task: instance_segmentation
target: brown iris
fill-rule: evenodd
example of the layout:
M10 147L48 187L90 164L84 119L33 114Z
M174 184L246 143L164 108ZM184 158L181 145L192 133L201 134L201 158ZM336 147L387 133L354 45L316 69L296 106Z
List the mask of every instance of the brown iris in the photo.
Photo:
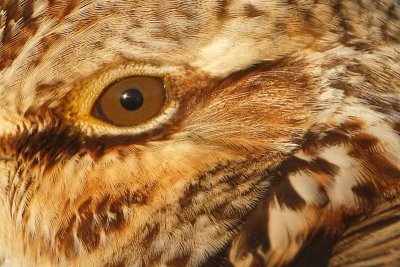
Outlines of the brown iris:
M145 122L159 114L164 105L166 98L166 94L163 79L155 77L135 76L118 80L110 85L105 90L97 100L93 110L93 115L97 118L117 126L134 126Z

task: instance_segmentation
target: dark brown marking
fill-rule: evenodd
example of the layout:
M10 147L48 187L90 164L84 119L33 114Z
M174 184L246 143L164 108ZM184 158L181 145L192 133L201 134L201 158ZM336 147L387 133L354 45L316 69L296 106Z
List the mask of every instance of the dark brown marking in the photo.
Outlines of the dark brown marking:
M185 254L178 257L176 257L172 259L166 263L166 266L175 267L181 267L190 266L188 265L190 258L190 254Z
M316 151L316 146L317 142L319 139L320 138L318 134L314 133L309 131L310 132L306 132L303 139L304 139L303 146L302 144L303 150L307 155L314 155Z
M359 171L369 178L371 178L352 188L353 192L358 196L358 200L360 201L361 209L364 209L364 213L368 213L373 208L387 197L391 195L393 191L398 192L399 190L398 182L400 178L400 170L384 153L379 146L379 139L369 133L360 132L352 138L349 155L356 158L360 162L362 170Z
M313 235L312 239L307 242L306 244L297 254L295 258L287 267L307 267L328 266L329 261L332 251L332 249L338 238L338 235L329 234L326 229L322 229Z
M41 96L45 96L50 94L52 92L57 90L64 85L64 82L62 81L57 81L50 84L40 84L40 85L35 87L36 93L38 95L38 99ZM36 115L36 111L28 109L25 113L25 116L34 115ZM47 106L51 104L52 103L45 103L44 106ZM51 101L53 100L48 100Z
M66 128L60 125L60 128L57 129L57 124L47 129L42 132L38 132L37 129L33 128L30 133L23 133L16 139L12 140L8 140L15 149L17 155L23 160L29 162L36 157L40 158L42 162L46 162L48 167L52 166L61 159L69 159L71 155L76 154L79 150L82 142L82 138L73 134Z
M218 0L217 9L217 19L220 20L224 20L228 18L228 12L229 0Z
M21 5L21 1L6 1L7 4L1 8L7 12L5 19L5 26L3 38L0 42L3 44L1 48L0 70L10 66L15 58L17 57L22 48L30 37L37 31L37 27L31 19L31 15L33 11L33 1L25 1L23 6ZM12 33L11 30L15 24L18 20L22 20L23 25L16 33Z
M394 121L390 124L392 125L392 129L398 134L400 134L400 123L398 121Z
M286 0L287 4L289 5L293 5L297 7L298 5L296 0Z
M364 132L360 132L353 136L352 137L350 141L351 147L349 154L350 155L357 158L364 157L366 153L372 153L377 152L373 150L379 143L379 139L372 135Z
M198 184L197 183L195 184L191 184L187 190L186 191L184 197L183 196L180 200L179 198L179 203L182 208L185 208L191 205L192 203L192 198L195 196L201 191Z
M338 170L338 166L329 162L324 159L318 157L311 161L307 161L293 156L282 163L281 167L279 169L279 176L284 177L288 177L289 174L298 172L299 171L309 170L316 173L322 173L330 175L335 175Z
M146 200L145 195L138 192L128 191L128 189L125 193L125 201L127 205L138 204L145 204Z
M249 18L259 17L264 15L265 13L262 11L258 9L253 5L249 3L246 3L244 6L244 8L245 16Z
M159 234L160 230L160 225L158 224L154 224L156 225L146 225L145 228L146 228L148 233L142 241L142 243L145 247L149 247L154 240L156 239Z
M18 194L23 194L25 195L30 194L29 191L34 182L35 179L33 179L32 175L28 174L23 182L23 184L18 189ZM22 218L26 221L28 218L28 209L30 202L30 196L27 201L28 201L28 203L24 203L24 207L22 207L23 209ZM17 204L17 208L18 206L20 210L21 208L21 202L24 198L25 197L20 197ZM23 190L22 188L23 185Z
M110 221L109 224L109 230L116 231L122 230L126 224L126 220L123 213L122 208L124 204L119 200L115 200L117 201L113 201L110 206L110 212L112 212L115 216L115 218Z
M207 258L206 262L205 262L200 266L203 267L234 267L230 262L228 255L229 255L229 251L230 247L229 244L228 244L218 252L218 253Z
M78 213L83 213L87 211L90 207L92 202L92 198L90 197L82 203L79 207L78 209Z
M336 130L332 130L325 132L325 134L321 140L320 143L321 146L329 146L343 144L349 141L351 139L350 138L347 134L342 131L335 129Z
M349 119L347 120L338 127L338 129L348 133L354 132L360 130L364 127L365 123L365 122L359 119L352 118L354 119Z
M310 165L309 169L314 172L317 173L323 173L332 176L336 175L339 170L339 167L336 165L327 161L327 160L318 157L310 163Z
M305 200L297 193L290 183L290 182L287 177L278 177L278 181L274 184L273 185L273 193L272 193L276 198L277 201L281 208L285 207L294 210L301 210L306 204Z
M110 199L110 195L105 195L97 205L96 209L96 213L99 214L105 214L108 210Z
M108 263L103 266L105 267L127 267L124 261L117 261L119 262Z
M357 133L359 131L364 127L365 123L361 120L355 119L356 118L347 120L334 129L324 132L324 135L321 140L318 141L318 145L323 147L328 146L343 144L347 144L353 142L352 135L353 134Z
M123 135L116 138L112 136L85 137L85 134L78 131L77 129L54 122L51 126L40 132L33 128L28 134L28 130L20 133L18 137L3 137L0 141L5 144L11 144L10 147L5 149L15 150L18 157L27 162L33 161L36 157L41 159L41 162L46 162L46 166L49 168L53 166L58 162L62 160L67 160L77 154L84 154L89 153L96 160L102 157L109 147L116 147L128 145L134 143L144 143L153 139L148 137L158 131L159 135L172 134L167 131L164 132L160 129L156 130L151 133L147 132L139 136L135 136Z
M65 4L65 8L60 13L59 17L60 19L65 17L71 13L78 5L78 1L76 0L70 0L66 6Z
M94 223L94 216L92 212L89 211L85 213L80 215L80 222L77 231L77 236L82 242L85 246L87 251L91 251L95 249L99 246L100 240L100 230L98 225Z
M57 233L56 238L59 244L60 251L70 258L77 255L74 249L73 229L76 225L77 236L84 245L87 251L89 252L97 248L100 243L100 234L102 230L106 232L121 231L127 226L127 221L123 213L122 207L137 204L145 204L145 198L143 194L127 191L124 195L118 196L114 196L106 195L97 201L90 197L83 201L77 208L77 214L72 215L67 225L59 229ZM109 218L108 215L109 211L114 214L115 218ZM98 220L95 220L95 214L96 214ZM79 220L77 220L77 216L79 216Z
M283 162L281 166L278 168L280 172L279 176L286 177L288 176L288 174L303 170L307 169L309 165L310 164L306 161L302 159L295 157L290 157L290 158Z
M395 42L395 43L399 42L400 38L398 35L399 32L392 31L389 27L389 22L390 24L389 20L388 22L383 24L380 29L381 29L382 38L385 42L389 43L391 42Z
M96 223L95 225L93 212L91 210L92 198L90 197L82 203L78 208L78 212L80 219L79 226L78 224L77 234L78 238L82 241L88 251L90 251L97 248L100 242L99 226Z
M267 263L263 257L263 256L257 253L253 253L253 258L250 266L248 267L256 267L263 266L267 266Z
M241 231L236 241L237 251L236 258L239 259L245 256L249 253L257 254L256 252L259 247L265 252L270 248L270 244L268 232L268 223L269 217L268 212L270 203L268 199L264 200L261 200L253 211L247 217L244 225L242 226Z
M399 181L400 177L400 171L398 167L392 162L389 159L382 155L377 155L372 153L368 155L369 157L368 162L373 162L377 169L375 174L379 176L383 177L382 176L390 180Z
M72 231L74 226L76 222L76 215L72 215L68 222L66 226L58 230L56 236L56 240L58 240L58 248L67 258L71 258L75 256L76 256L76 254L74 250L74 240Z
M263 158L252 158L247 159L242 162L232 162L223 165L219 164L211 168L206 172L200 174L192 184L188 188L184 195L179 201L180 205L184 210L188 210L193 203L193 199L202 192L209 192L213 190L213 186L207 183L203 183L204 181L215 180L215 177L219 177L219 183L232 188L236 188L240 184L250 179L250 176L244 176L237 170L246 170L253 164L260 161ZM227 219L227 217L234 217L238 215L229 211L229 215L224 211L231 203L224 203L224 204L214 209L210 215L217 219ZM182 215L185 220L195 221L197 218L190 213ZM261 182L263 179L259 180L259 176L255 174L255 179ZM209 208L204 207L204 211ZM251 193L255 193L254 189Z
M352 240L347 238L353 235L353 238L360 238L360 235L365 235L365 233L371 233L379 231L380 229L384 229L386 227L394 224L395 223L400 221L400 215L395 215L390 217L386 218L382 216L379 220L377 220L369 221L369 223L353 231L351 231L342 237L344 239L348 239L347 242ZM400 208L398 205L397 208Z
M399 13L399 9L397 5L393 3L393 4L390 5L386 12L387 15L389 19L393 20L395 21L400 20L400 18L397 14L398 11Z
M379 195L378 189L372 184L362 184L353 187L352 190L359 198L362 202L363 200L363 206L367 207L368 205L376 203L378 199Z

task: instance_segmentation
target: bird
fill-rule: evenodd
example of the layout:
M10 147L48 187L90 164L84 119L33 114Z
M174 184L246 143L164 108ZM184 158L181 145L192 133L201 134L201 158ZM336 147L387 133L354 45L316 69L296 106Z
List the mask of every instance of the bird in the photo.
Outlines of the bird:
M161 0L124 1L120 0L0 0L0 266L312 266L398 266L400 262L400 103L400 2L395 0Z

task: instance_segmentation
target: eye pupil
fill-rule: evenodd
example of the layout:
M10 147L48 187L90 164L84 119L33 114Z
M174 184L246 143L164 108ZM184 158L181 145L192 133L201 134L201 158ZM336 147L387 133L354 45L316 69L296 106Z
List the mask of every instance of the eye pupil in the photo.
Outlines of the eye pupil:
M126 109L130 111L138 110L143 104L144 100L142 93L136 89L129 89L125 91L122 94L120 98L120 102L122 106Z

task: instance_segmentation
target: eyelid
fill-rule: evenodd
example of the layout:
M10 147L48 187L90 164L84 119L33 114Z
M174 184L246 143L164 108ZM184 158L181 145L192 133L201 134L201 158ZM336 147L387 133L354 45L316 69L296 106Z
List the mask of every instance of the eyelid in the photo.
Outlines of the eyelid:
M179 107L178 103L175 96L176 93L171 84L171 75L182 71L176 67L156 67L148 65L124 64L104 71L78 84L72 89L67 98L67 102L62 111L63 114L70 123L80 128L88 135L134 135L143 133L154 129L169 122ZM132 76L144 76L157 77L163 79L166 88L167 96L167 100L160 114L156 116L147 122L134 126L119 127L100 120L92 115L92 110L98 98L109 85L118 80L126 78Z

